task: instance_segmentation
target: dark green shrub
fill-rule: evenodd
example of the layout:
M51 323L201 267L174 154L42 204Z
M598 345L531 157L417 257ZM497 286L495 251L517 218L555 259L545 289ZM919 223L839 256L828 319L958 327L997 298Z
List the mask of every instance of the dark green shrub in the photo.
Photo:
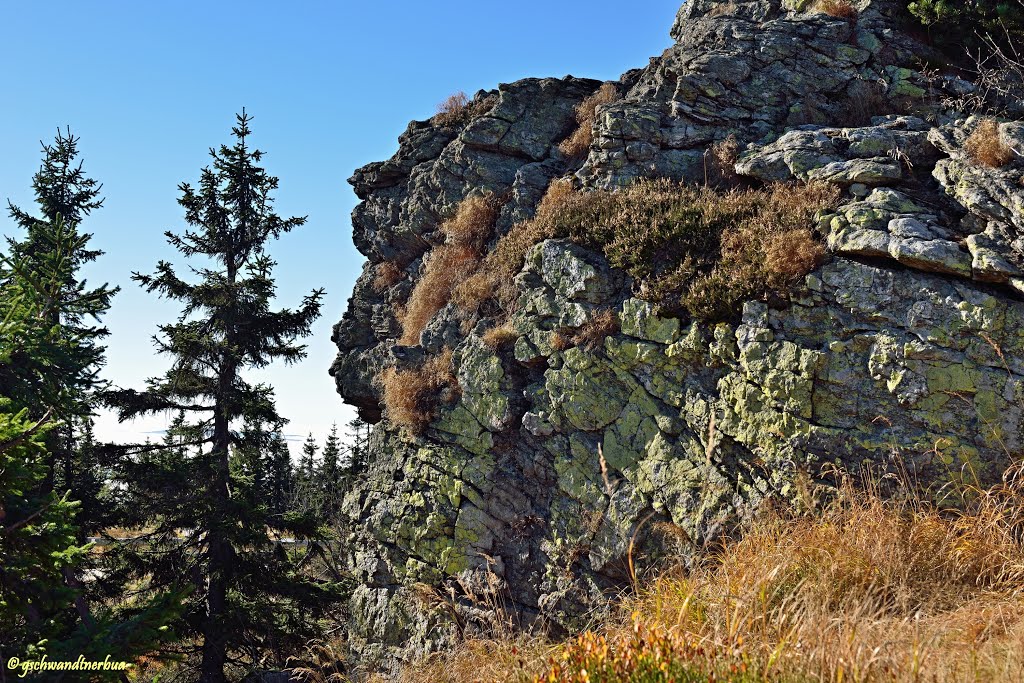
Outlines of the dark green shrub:
M963 58L965 49L975 56L980 51L982 57L997 48L1014 53L1024 35L1024 4L1019 0L912 0L906 5L909 11L926 29L935 46L956 58Z

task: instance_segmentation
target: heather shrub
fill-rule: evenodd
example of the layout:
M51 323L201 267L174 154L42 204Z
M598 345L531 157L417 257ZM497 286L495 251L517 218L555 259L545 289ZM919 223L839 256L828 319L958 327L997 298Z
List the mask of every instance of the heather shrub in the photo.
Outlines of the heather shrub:
M617 334L621 328L616 312L611 309L604 309L597 312L578 328L565 328L556 331L552 338L552 346L557 350L563 350L571 347L578 346L588 350L594 350L602 344L605 338Z
M744 299L785 297L791 285L819 264L824 252L809 227L816 212L835 207L841 193L830 184L776 185L762 189L734 189L723 192L664 179L641 180L626 188L612 191L574 192L565 180L553 183L533 219L516 225L483 261L479 269L455 289L454 301L466 310L475 310L484 299L495 296L506 311L512 309L515 292L512 280L522 267L528 249L544 239L560 237L603 252L611 265L626 271L639 283L639 295L658 304L667 314L687 314L705 320L730 318Z
M420 434L434 417L438 402L455 400L460 389L453 371L451 350L446 348L439 354L428 359L418 368L399 370L392 367L386 368L379 377L387 418L391 423L405 428L414 434Z
M576 108L576 118L578 126L572 134L560 143L559 148L566 156L573 157L583 156L589 148L593 140L593 126L595 122L597 107L617 101L619 97L616 87L610 83L605 83L592 95L584 99Z
M640 283L640 295L671 313L684 313L705 320L730 318L741 301L751 298L786 297L790 285L816 265L823 252L808 228L817 212L837 205L840 190L828 184L776 185L763 189L736 189L725 192L660 179L640 181L623 190L575 194L561 205L552 221L554 234L602 250L612 266L624 269Z
M1014 152L1001 141L998 122L994 119L987 118L980 121L965 143L965 149L972 160L977 163L996 168L1003 166L1015 158Z

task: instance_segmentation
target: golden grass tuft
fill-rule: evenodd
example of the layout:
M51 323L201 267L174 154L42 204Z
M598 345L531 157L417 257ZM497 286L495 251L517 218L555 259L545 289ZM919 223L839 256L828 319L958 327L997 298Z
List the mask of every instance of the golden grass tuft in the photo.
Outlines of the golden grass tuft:
M479 259L477 251L470 247L459 244L445 244L434 248L424 259L423 273L413 289L401 318L402 332L399 343L408 346L414 346L420 344L420 335L433 316L450 301L452 293L456 286L476 269Z
M593 126L596 120L596 111L599 106L609 104L618 100L619 96L616 86L611 83L605 83L592 95L584 99L576 108L576 118L578 126L572 134L560 143L559 148L562 153L570 157L581 157L588 151L593 139Z
M477 271L456 287L453 299L459 307L468 312L475 312L483 301L496 296L506 308L510 306L515 293L513 279L522 267L527 251L535 244L554 235L553 220L559 209L574 193L570 179L555 179L549 186L536 211L533 219L518 223L506 234L499 239L495 247L486 257Z
M980 121L965 143L965 149L970 158L976 162L990 167L997 168L1007 164L1015 158L1014 152L1001 141L998 122L990 117Z
M467 197L460 202L453 216L441 224L440 229L445 236L449 244L458 244L470 247L479 252L483 250L485 245L492 235L494 226L498 215L499 205L492 193Z
M433 316L451 300L457 287L472 276L478 269L483 248L492 233L498 212L498 203L492 194L468 197L461 201L453 216L442 223L440 230L446 236L447 242L431 250L425 257L421 276L413 289L400 320L402 327L401 344L410 346L419 344L420 335Z
M858 18L858 11L852 2L848 0L817 0L814 4L814 9L820 12L833 17L854 21Z
M380 263L375 266L375 270L374 277L371 283L371 287L376 293L381 293L398 283L404 276L404 271L396 262L388 260Z
M496 350L506 347L513 342L519 337L519 333L508 324L505 324L488 329L483 335L482 338L483 343L490 348Z
M437 106L437 112L431 121L437 125L451 127L463 125L475 117L484 114L492 108L496 101L496 97L492 96L477 100L472 100L461 90L450 95Z
M459 388L453 369L451 349L445 348L441 353L428 359L418 368L398 370L390 366L382 372L379 379L387 418L392 424L403 427L414 434L421 434L434 417L438 401L449 401L458 396Z

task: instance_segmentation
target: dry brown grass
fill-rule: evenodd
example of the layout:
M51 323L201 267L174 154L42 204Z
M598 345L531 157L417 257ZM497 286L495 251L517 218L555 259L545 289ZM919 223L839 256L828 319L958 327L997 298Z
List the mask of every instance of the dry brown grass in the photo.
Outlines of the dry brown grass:
M707 172L706 182L718 186L727 186L733 184L736 180L735 164L739 154L739 144L735 135L731 134L724 139L717 141L709 147L705 155Z
M386 415L392 424L406 428L413 434L420 434L434 417L438 402L449 402L458 396L459 390L452 363L452 351L446 348L439 354L430 358L419 368L398 370L392 367L384 369L379 378Z
M368 683L488 683L502 681L529 681L532 674L542 669L555 647L549 640L538 636L521 635L513 638L468 640L449 652L436 654L420 661L402 671L397 678L386 678L378 675L370 678Z
M996 168L1003 166L1015 158L1014 152L1002 142L999 131L999 124L995 119L985 118L979 122L972 133L965 142L965 149L970 158L977 163Z
M517 339L519 335L514 328L507 324L489 328L483 335L482 338L483 343L490 348L496 350L506 347Z
M470 196L460 202L453 216L441 224L440 229L449 244L458 244L470 247L481 253L492 235L499 208L499 204L492 193L487 194Z
M451 127L465 124L470 120L485 113L491 109L497 100L494 96L487 97L478 101L470 100L464 92L458 91L449 96L437 106L437 112L431 121L438 125Z
M592 95L584 99L576 108L576 118L578 126L572 134L560 143L559 148L567 157L581 157L588 151L593 139L593 126L596 120L596 111L599 106L609 104L618 100L619 96L616 86L611 83L605 83Z
M425 258L422 275L414 287L407 303L405 311L400 320L403 331L399 341L403 345L414 346L419 344L422 331L437 312L449 302L453 291L457 285L475 271L479 260L479 253L470 247L458 244L445 244L434 248Z
M597 312L577 329L568 328L556 331L552 337L552 347L559 351L576 346L592 351L600 346L607 337L617 334L620 329L620 323L616 312L611 309L604 309Z
M858 11L851 1L847 0L817 0L814 4L814 9L820 12L833 17L854 21L858 18Z
M404 271L396 262L388 260L380 263L375 266L375 272L374 277L371 283L371 287L376 293L381 293L398 283L404 276Z
M447 242L435 248L425 256L422 274L413 289L400 320L403 330L400 343L406 345L418 345L422 332L433 316L451 300L456 287L471 277L478 269L485 244L492 234L498 211L498 204L492 194L464 198L452 217L442 223L440 230L446 236Z
M467 312L475 312L483 301L496 296L506 308L510 306L515 294L513 279L522 267L526 253L535 244L554 235L553 220L559 209L574 193L570 179L557 179L550 184L536 211L533 219L516 224L508 233L501 237L495 247L482 262L479 270L459 284L454 293L454 302Z
M539 682L710 680L737 683L761 681L873 681L899 683L1012 682L1024 680L1024 480L1019 462L1008 470L1003 483L985 490L966 486L959 509L937 508L930 494L916 494L907 487L884 500L874 487L855 486L847 479L829 494L830 500L811 514L797 515L780 511L762 513L740 538L707 550L690 570L671 570L642 583L637 593L620 602L615 616L544 657L549 648L542 639L472 642L439 658L411 666L400 680L415 683L437 680L458 683L531 680Z

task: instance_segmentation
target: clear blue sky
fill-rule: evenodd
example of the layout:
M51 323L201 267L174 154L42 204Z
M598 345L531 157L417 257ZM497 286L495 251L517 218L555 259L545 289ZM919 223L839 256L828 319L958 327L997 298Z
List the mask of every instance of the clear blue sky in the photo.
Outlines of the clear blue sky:
M150 339L159 324L177 316L177 305L146 294L128 278L133 270L151 272L158 258L183 263L164 241L163 231L184 226L176 188L181 181L195 182L210 147L229 142L234 116L244 106L253 117L253 138L269 171L281 179L276 205L281 215L308 215L308 224L272 245L281 306L293 306L313 287L328 289L324 313L309 341L309 357L296 367L272 367L259 376L275 386L280 412L291 421L287 432L301 438L311 430L320 440L334 421L342 425L355 414L342 403L327 372L335 354L329 329L341 316L364 258L351 245L350 213L357 200L346 181L356 167L391 156L408 121L432 116L437 103L456 90L471 93L521 78L572 75L612 80L629 68L641 67L671 43L668 32L681 0L643 0L638 5L599 0L522 0L510 3L455 1L326 2L212 1L9 1L2 4L0 62L5 66L0 111L0 197L28 209L32 203L30 181L40 162L40 141L51 142L58 127L70 126L80 143L86 171L102 183L106 204L82 225L106 253L88 273L91 281L108 281L123 287L105 321L111 330L105 376L119 386L140 388L145 378L162 372L170 361L154 355ZM97 424L100 437L123 441L164 426L161 420L118 424L104 415ZM0 234L10 234L14 227L3 211Z

